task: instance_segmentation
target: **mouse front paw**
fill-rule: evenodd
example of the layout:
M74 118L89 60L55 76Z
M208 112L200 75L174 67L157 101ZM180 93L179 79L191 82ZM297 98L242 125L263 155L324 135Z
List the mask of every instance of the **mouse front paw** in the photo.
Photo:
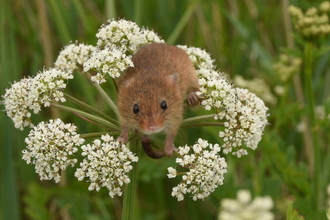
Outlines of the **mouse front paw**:
M165 154L166 156L171 157L173 156L173 153L174 151L177 152L177 148L175 147L173 143L167 143L165 146L165 150L164 148Z
M196 93L194 92L190 92L187 98L188 105L190 106L194 106L199 104L199 99Z

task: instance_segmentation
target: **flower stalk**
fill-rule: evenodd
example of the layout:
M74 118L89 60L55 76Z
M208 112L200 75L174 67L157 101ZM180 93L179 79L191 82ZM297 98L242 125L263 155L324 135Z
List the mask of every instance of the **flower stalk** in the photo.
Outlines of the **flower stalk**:
M304 85L306 93L307 109L311 135L312 137L313 148L314 162L314 169L312 173L314 177L314 184L313 188L314 192L314 203L315 208L318 208L320 203L319 182L319 175L317 171L320 169L320 149L317 136L315 125L315 119L314 121L315 115L314 110L315 104L313 86L313 81L312 77L313 67L314 55L313 48L314 46L312 42L306 42L304 50L304 58L305 63L304 74L305 80Z
M128 184L124 190L123 206L122 215L122 219L132 220L137 218L134 218L134 214L137 212L134 212L136 205L136 201L135 197L137 189L137 183L138 163L133 163L132 165L133 167L131 171L129 172L128 176L131 181L130 184ZM132 152L134 154L138 157L140 157L141 151L141 147L139 139L135 138L132 138L134 139L127 144L127 145Z

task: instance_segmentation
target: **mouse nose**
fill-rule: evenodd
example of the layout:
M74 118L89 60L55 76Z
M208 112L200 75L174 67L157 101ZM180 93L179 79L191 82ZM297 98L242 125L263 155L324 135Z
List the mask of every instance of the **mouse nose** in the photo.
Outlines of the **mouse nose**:
M152 125L148 127L148 131L153 132L153 133L158 131L159 130L161 129L156 125Z

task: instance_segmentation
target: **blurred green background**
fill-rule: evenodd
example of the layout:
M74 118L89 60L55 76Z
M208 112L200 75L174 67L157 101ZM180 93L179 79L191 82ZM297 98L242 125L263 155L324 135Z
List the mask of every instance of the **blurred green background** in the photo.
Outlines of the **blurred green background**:
M290 198L294 200L294 205L306 219L325 219L326 196L326 186L330 183L329 170L330 164L329 141L329 119L316 120L316 126L320 149L319 165L315 169L313 158L304 133L299 132L297 126L306 113L298 97L295 82L282 84L272 67L278 60L281 49L285 47L296 50L298 55L303 46L304 42L293 47L294 38L287 8L291 3L306 10L310 6L318 6L321 1L311 0L172 0L71 0L0 0L0 95L4 94L5 90L12 82L37 72L52 65L63 46L75 41L95 45L96 41L95 35L100 26L109 19L125 18L153 30L165 39L167 43L176 45L181 44L202 48L211 53L218 68L229 75L232 80L237 74L247 79L260 78L265 82L276 99L275 103L265 103L270 109L269 125L261 142L255 152L249 151L249 155L239 159L227 155L228 171L225 177L225 183L205 200L194 202L188 197L182 202L178 202L170 196L172 187L176 185L177 181L168 179L166 175L168 166L173 166L173 160L153 160L144 156L139 162L139 172L136 219L152 220L171 219L217 219L221 198L235 198L238 189L249 189L253 196L271 196L276 204L273 210L277 219L285 219L286 201ZM98 192L88 192L86 183L78 182L73 175L74 169L66 170L67 178L60 184L56 184L52 181L40 181L34 171L33 166L26 164L21 158L21 151L25 147L24 140L28 133L28 129L21 131L15 129L13 123L1 111L0 154L1 184L0 197L1 206L0 219L4 220L29 219L96 219L121 219L122 198L111 199L105 189ZM313 79L315 105L324 106L325 114L329 115L329 89L330 81L328 63L330 57L328 52L314 60ZM83 97L92 105L102 106L95 90L78 77L69 86L70 93ZM200 136L215 144L218 140L216 128L208 128L203 130L191 129L184 139L192 143ZM79 128L79 133L84 133L94 128L67 114L63 114L68 122L73 121ZM37 116L36 121L56 117L61 113L46 108L43 113ZM285 95L275 93L276 85L285 88ZM323 38L318 44L329 45L329 38Z

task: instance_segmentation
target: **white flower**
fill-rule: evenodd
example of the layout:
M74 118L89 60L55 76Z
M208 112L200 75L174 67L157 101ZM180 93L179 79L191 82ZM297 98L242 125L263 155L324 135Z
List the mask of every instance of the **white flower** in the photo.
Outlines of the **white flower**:
M220 120L224 121L224 130L219 132L219 136L223 138L224 144L222 145L224 154L231 153L239 157L248 153L243 147L243 145L254 150L257 146L261 139L264 129L267 124L267 108L262 100L252 93L245 89L235 88L229 82L223 74L211 69L200 69L197 71L200 85L200 91L196 94L204 97L201 105L207 110L215 109L218 113L214 117L215 120Z
M4 99L1 103L5 106L5 110L8 117L12 119L15 125L15 127L21 130L26 126L33 126L31 119L31 111L35 114L39 113L42 106L48 107L53 100L58 101L65 102L64 95L62 91L65 89L67 81L72 78L72 75L68 73L55 68L52 68L39 73L33 78L26 78L14 83L9 89L6 89L6 93L1 97Z
M101 26L101 27L96 35L98 39L97 45L102 49L106 46L117 47L126 54L127 51L130 55L137 51L142 46L152 43L157 43L164 42L157 34L152 31L139 27L136 23L122 19L117 21L113 20L109 20L107 24Z
M236 88L236 94L237 99L235 103L229 107L225 108L225 116L224 116L227 120L224 131L219 132L219 136L223 138L224 142L223 146L224 148L224 152L230 152L238 157L248 154L246 150L241 147L244 145L251 149L255 150L262 137L264 129L268 122L267 119L267 114L268 108L265 106L263 101L254 94L245 89Z
M175 178L177 174L177 172L174 168L170 167L168 169L169 174L167 174L168 178Z
M106 81L106 78L109 76L113 78L119 77L122 72L129 67L134 67L133 63L130 57L126 56L124 52L120 49L116 47L112 46L113 47L107 46L102 50L96 50L84 64L83 68L84 67L83 71L86 72L92 70L97 71L96 75L92 76L91 79L94 82L100 84Z
M191 60L194 64L197 70L198 69L209 69L211 70L215 68L214 64L213 66L214 60L212 60L210 54L206 52L206 51L199 48L193 47L188 47L185 45L178 45L176 46L184 50L185 50Z
M245 88L259 96L260 98L266 102L271 103L269 104L275 105L277 101L275 96L272 93L269 86L267 85L265 81L260 78L255 78L251 80L247 80L245 79L241 76L236 76L234 79L235 86Z
M89 45L74 43L66 46L65 47L60 53L55 62L55 67L64 71L70 74L71 74L76 70L79 68L82 69L83 64L89 59L92 54L96 49L96 47Z
M227 165L224 158L219 155L220 148L217 144L213 145L204 140L199 139L197 143L191 148L187 146L181 147L178 148L178 152L183 158L176 158L176 162L181 167L189 169L189 172L183 172L182 180L177 186L173 188L172 192L172 196L177 198L179 202L184 199L184 195L188 193L192 195L193 200L202 199L206 197L215 190L218 186L223 184L224 175L227 171ZM173 178L179 174L174 168L170 167L168 169L169 172L168 177ZM192 149L193 151L190 155L188 149Z
M124 145L122 145L114 140L114 138L108 135L101 136L101 140L97 139L91 144L89 144L82 146L83 153L81 154L85 157L81 163L75 174L79 181L86 179L90 184L88 190L98 190L102 187L108 188L109 194L112 198L116 195L120 196L122 195L124 186L131 182L127 175L129 171L133 168L131 164L133 162L137 162L138 158Z
M326 2L321 3L319 8L312 7L308 9L307 9L305 13L299 8L295 6L291 5L289 8L289 12L291 15L293 19L293 23L296 30L305 37L308 38L321 36L326 35L328 35L330 32L329 18L327 14L328 10L329 12L329 7L330 3L328 1L324 1Z
M65 124L59 119L51 120L47 123L43 122L40 123L31 130L28 136L25 140L27 147L22 151L23 155L22 158L29 164L31 163L35 165L35 170L39 175L41 180L48 180L53 179L57 182L59 182L61 178L60 174L60 170L65 170L69 166L73 167L77 161L77 160L74 156L77 150L76 146L83 144L84 140L75 132L77 128L72 124Z
M274 206L274 203L270 196L261 197L257 197L251 201L251 195L250 191L246 190L239 190L237 193L237 200L233 199L222 199L221 204L221 209L217 220L233 220L231 219L240 220L271 220L275 219L275 217L271 210Z

